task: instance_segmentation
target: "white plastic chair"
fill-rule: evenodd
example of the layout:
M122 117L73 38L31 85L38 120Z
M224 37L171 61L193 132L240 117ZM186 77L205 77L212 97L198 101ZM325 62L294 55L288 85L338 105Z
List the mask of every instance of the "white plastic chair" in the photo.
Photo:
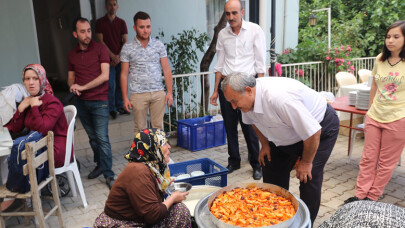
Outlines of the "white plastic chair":
M360 80L361 83L366 82L368 82L370 76L371 76L372 73L373 72L367 69L360 69L358 72L358 73Z
M357 82L356 78L352 73L346 72L338 72L335 77L339 88L343 86L357 84Z
M351 143L349 152L349 156L348 160L350 163L351 159L351 156L353 148L354 142L355 142L355 138L357 134L363 132L363 131L358 130L354 129L352 130ZM356 125L356 128L363 129L364 129L364 123ZM401 156L398 163L398 166L401 166Z
M64 165L63 167L55 168L55 174L61 174L66 172L69 183L70 188L72 191L73 198L77 196L76 187L74 181L75 178L84 207L85 208L88 206L84 191L84 190L74 153L73 154L73 160L71 163L72 148L74 141L74 131L75 119L77 112L76 108L72 105L67 105L69 106L64 107L64 111L68 124L67 138L66 145L66 152Z

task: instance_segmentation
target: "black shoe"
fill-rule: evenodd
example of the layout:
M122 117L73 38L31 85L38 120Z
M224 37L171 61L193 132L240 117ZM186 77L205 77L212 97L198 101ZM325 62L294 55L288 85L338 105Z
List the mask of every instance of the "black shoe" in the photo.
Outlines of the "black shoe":
M262 172L260 168L258 169L254 169L253 172L253 179L256 180L260 180L262 177Z
M107 177L106 179L106 183L110 190L111 190L112 187L115 181L114 177Z
M119 108L117 111L122 115L124 114L128 115L131 113L127 111L123 108Z
M344 201L344 205L345 204L353 202L361 200L357 197L355 196L354 196L355 197L351 197Z
M101 167L97 165L94 169L93 172L92 170L88 176L88 179L92 179L96 178L101 175L103 171Z
M227 166L228 172L229 174L233 172L235 170L236 170L240 169L240 165L236 166L230 164Z
M110 111L110 116L111 116L114 121L117 117L118 112L114 111Z
M14 212L20 210L24 205L24 201L21 199L15 199L13 203L2 212Z

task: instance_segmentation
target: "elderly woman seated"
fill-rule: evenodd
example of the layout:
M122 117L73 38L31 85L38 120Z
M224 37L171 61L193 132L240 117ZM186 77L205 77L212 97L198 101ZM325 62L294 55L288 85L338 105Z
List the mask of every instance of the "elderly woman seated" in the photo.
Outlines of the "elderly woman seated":
M9 131L16 133L21 131L25 128L41 133L45 137L49 131L54 131L54 153L55 167L60 167L64 165L67 132L68 126L66 118L63 111L63 106L59 99L53 96L53 91L46 77L46 72L42 65L38 64L28 64L23 70L22 77L24 85L30 96L24 98L18 107L11 120L5 125ZM9 201L5 200L1 206L2 212L8 208L11 209L10 204L14 201Z
M170 150L170 146L167 142L166 134L160 129L152 128L154 129L145 129L138 133L135 138L129 151L125 157L130 163L126 167L119 176L112 187L105 205L104 212L101 213L95 221L93 227L175 227L179 228L184 227L191 227L191 218L190 213L186 206L182 203L188 193L178 192L174 192L165 201L163 195L165 190L172 181L170 178L170 172L168 166Z

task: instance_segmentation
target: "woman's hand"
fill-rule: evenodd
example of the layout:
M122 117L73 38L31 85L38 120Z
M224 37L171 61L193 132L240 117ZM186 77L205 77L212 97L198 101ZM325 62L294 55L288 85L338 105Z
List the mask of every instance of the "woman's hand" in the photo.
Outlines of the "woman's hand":
M190 193L188 192L184 192L176 191L174 192L173 192L169 198L172 197L173 197L173 202L175 203L179 203L186 199L186 196Z
M18 107L18 111L21 113L22 112L28 107L30 106L31 100L32 97L25 97L21 103L20 103Z
M182 201L186 199L186 197L189 193L190 192L185 192L175 191L163 202L164 206L165 204L168 210L173 204L182 202Z
M42 100L39 99L39 96L35 96L37 97L31 97L30 103L31 107L38 106L42 105Z

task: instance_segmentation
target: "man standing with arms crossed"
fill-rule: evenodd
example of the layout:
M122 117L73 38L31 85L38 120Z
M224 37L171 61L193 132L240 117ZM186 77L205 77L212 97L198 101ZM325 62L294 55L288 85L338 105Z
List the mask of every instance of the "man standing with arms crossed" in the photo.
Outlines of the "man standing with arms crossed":
M109 89L108 95L109 105L109 111L112 118L114 119L117 117L117 113L124 114L130 114L123 107L123 102L121 94L120 79L121 66L120 61L120 53L122 46L127 42L128 34L127 27L125 21L115 15L118 9L118 5L117 0L105 0L105 6L107 13L104 17L100 18L96 22L96 36L98 41L106 46L110 57Z
M256 24L244 21L242 18L244 14L240 0L230 0L225 5L225 11L228 22L230 26L223 29L219 33L216 47L217 53L217 64L214 69L215 75L215 86L214 91L210 99L211 104L217 105L217 99L219 94L220 106L223 117L227 135L228 151L229 156L227 167L230 173L240 168L240 164L241 160L239 152L237 124L239 120L247 144L249 161L253 169L253 178L257 180L261 179L262 174L260 165L258 161L259 147L258 139L256 134L252 127L243 123L240 110L234 110L229 102L225 98L223 92L219 89L219 84L225 77L233 72L242 72L252 76L263 77L265 72L265 51L266 49L264 31Z
M91 29L89 21L84 18L79 18L74 21L73 35L78 41L78 45L68 53L68 84L70 88L70 92L75 92L77 96L75 104L77 108L80 120L89 137L89 142L94 154L94 160L97 164L94 170L88 175L88 179L94 179L103 173L107 184L110 190L114 182L114 173L112 170L112 159L111 146L109 141L108 132L109 111L108 110L108 87L109 67L110 59L108 53L107 48L103 45L91 40Z
M173 103L172 88L172 75L169 64L165 47L162 42L150 37L151 31L151 20L149 15L145 12L139 11L134 15L134 29L136 33L136 37L131 41L127 42L123 47L121 53L121 85L124 108L128 111L132 108L134 116L134 134L147 127L147 113L149 109L152 128L156 128L163 129L163 119L166 102L170 107ZM161 76L162 68L167 91L165 94ZM129 80L129 86L130 100L127 98L128 84Z

